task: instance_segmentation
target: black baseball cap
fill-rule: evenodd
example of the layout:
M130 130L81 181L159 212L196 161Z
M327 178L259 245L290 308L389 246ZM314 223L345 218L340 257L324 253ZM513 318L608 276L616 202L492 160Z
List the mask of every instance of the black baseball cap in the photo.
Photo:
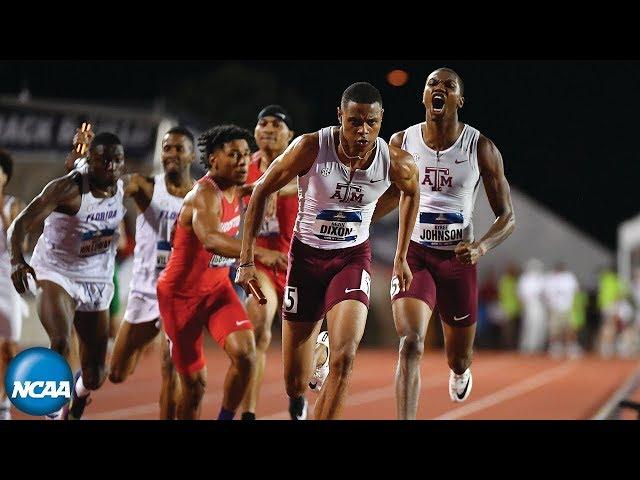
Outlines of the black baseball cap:
M271 116L276 117L282 120L287 125L290 130L293 130L293 125L292 120L290 116L282 106L278 105L269 105L261 110L258 116L258 121L267 116Z

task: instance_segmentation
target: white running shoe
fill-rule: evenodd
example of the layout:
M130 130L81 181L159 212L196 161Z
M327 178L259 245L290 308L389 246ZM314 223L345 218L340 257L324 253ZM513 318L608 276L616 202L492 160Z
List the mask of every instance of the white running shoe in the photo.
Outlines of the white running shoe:
M329 373L329 354L330 352L328 331L319 332L315 346L322 345L326 347L326 356L325 360L321 365L317 365L309 383L309 388L315 392L319 393Z
M459 375L455 374L452 370L450 371L449 388L450 397L453 402L464 402L468 397L472 388L472 375L469 367L463 374Z

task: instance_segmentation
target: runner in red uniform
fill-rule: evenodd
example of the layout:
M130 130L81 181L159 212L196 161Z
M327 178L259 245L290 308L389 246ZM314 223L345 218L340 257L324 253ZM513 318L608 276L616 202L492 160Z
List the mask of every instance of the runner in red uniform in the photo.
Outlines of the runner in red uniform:
M250 154L249 144L252 135L246 130L230 124L212 128L201 136L198 143L202 154L202 160L209 169L207 173L186 196L176 224L171 258L159 279L157 289L160 311L166 332L171 342L171 355L181 382L181 394L178 409L178 419L198 419L207 378L203 345L203 328L207 328L218 344L225 350L231 361L225 380L222 404L218 419L232 419L245 392L255 366L255 342L251 323L244 308L236 296L228 276L230 266L240 254L240 241L234 237L238 232L241 214L240 199L245 192L242 186L245 182ZM286 267L286 257L278 252L261 249L259 255L261 262L268 266Z
M267 305L261 306L252 295L246 302L249 318L254 326L254 332L256 344L256 368L246 394L242 402L242 418L248 420L255 419L255 411L266 362L266 352L270 344L273 319L280 310L286 282L286 270L277 270L256 260L257 274L264 294L267 299ZM259 112L254 134L259 150L253 154L249 168L247 184L252 184L258 180L276 158L284 152L294 135L292 121L288 113L280 105L269 105ZM265 216L257 240L258 246L288 254L295 221L298 210L297 182L295 178L291 183L269 197L265 211ZM249 197L245 197L245 204L248 204Z

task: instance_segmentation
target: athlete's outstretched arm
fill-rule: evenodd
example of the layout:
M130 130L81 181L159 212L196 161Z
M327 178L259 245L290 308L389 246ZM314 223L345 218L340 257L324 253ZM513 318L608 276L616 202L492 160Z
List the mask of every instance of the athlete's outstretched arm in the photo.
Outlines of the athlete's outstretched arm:
M255 242L262 222L264 218L266 201L269 195L279 190L288 184L297 176L308 171L315 162L319 149L319 140L317 132L303 135L291 143L283 153L274 160L256 184L246 211L242 242L242 250L240 258L241 266L238 270L236 281L246 288L249 281L255 277L256 273L253 263Z
M420 196L418 185L418 171L411 155L405 151L391 145L389 148L391 157L390 179L400 191L399 208L399 223L397 247L394 262L394 270L393 275L398 278L400 291L404 291L409 288L412 281L412 274L407 261L407 253L409 244L419 208Z
M481 256L504 241L515 229L515 218L510 193L510 188L504 173L503 159L498 149L492 141L481 135L478 141L478 161L480 172L490 205L497 218L485 235L477 242L461 242L455 249L456 256L463 264L475 264Z
M193 193L193 207L192 226L194 231L206 250L230 258L239 258L241 249L241 241L220 231L220 200L218 195L214 190L202 188ZM274 266L286 271L287 261L285 254L262 248L257 248L256 253L261 262L268 266Z
M42 192L32 200L22 212L13 221L7 232L12 270L12 279L15 289L21 294L25 292L28 287L27 274L31 274L35 280L35 273L24 259L21 247L25 239L27 233L40 228L47 217L58 207L66 207L70 210L74 209L74 205L71 205L74 200L79 200L80 190L76 178L79 172L72 172L63 177L55 179L45 186ZM75 207L79 209L79 202Z

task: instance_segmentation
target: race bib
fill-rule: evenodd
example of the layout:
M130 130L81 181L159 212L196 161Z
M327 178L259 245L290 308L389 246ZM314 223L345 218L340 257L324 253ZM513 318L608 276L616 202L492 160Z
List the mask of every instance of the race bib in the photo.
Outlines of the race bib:
M456 245L463 239L464 223L464 219L462 213L442 213L420 212L419 220L420 232L420 244L427 246L451 246Z
M170 242L161 240L157 242L156 259L156 269L160 270L164 269L168 262L171 252L171 246Z
M79 256L82 257L88 257L104 253L108 251L114 236L115 229L102 229L104 230L88 231L83 233L81 237Z
M235 264L238 259L221 256L223 255L214 254L210 260L209 267L213 268L220 267L229 267Z
M361 212L348 212L336 210L323 210L317 216L313 228L314 234L320 239L332 241L342 241L351 242L357 239L362 220L362 216Z

